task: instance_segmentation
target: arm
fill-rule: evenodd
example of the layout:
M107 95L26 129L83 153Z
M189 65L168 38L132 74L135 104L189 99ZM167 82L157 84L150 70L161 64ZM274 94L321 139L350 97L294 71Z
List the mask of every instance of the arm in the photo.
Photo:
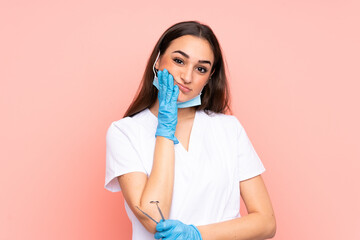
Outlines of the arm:
M149 201L159 201L160 208L163 210L164 217L168 218L170 211L172 199L174 179L174 166L175 157L174 146L178 141L175 136L175 132L177 123L177 100L179 93L178 86L174 86L174 81L172 76L165 68L164 71L158 71L159 83L159 88L158 95L159 103L158 124L155 136L156 136L153 164L151 172L148 178L146 174L137 172L127 173L117 178L123 193L124 198L134 214L147 230L152 233L156 232L155 228L156 224L139 211L136 206L143 210L158 221L161 220L157 208Z
M276 229L276 222L271 202L265 185L260 174L257 176L240 182L241 196L243 199L247 209L248 215L235 219L218 223L208 225L198 226L198 228L204 240L213 240L220 239L224 240L229 239L235 240L256 239L264 239L271 238L275 235Z
M171 206L174 176L174 145L172 141L159 135L156 139L153 167L149 178L147 178L146 174L138 172L134 172L122 175L118 177L118 180L123 193L124 198L134 214L149 232L155 233L156 224L141 213L136 207L137 206L158 221L160 217L156 207L148 202L155 200L160 201L159 205L163 213L165 218L168 218Z

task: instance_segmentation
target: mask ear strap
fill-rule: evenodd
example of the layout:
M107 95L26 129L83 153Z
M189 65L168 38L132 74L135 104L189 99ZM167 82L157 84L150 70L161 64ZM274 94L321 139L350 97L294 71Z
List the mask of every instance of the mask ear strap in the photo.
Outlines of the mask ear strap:
M155 70L155 65L160 55L160 50L155 61L153 65L153 71L155 76L157 76Z

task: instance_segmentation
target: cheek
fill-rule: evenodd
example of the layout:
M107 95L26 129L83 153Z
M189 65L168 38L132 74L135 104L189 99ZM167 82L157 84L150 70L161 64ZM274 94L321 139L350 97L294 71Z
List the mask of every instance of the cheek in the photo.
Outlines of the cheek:
M165 62L164 63L161 67L161 69L165 69L166 68L172 76L176 79L179 77L180 71L178 67L173 63L170 61L172 60Z
M161 62L160 67L161 71L162 70L166 68L167 70L171 70L173 67L173 65L170 59L165 59Z
M199 86L200 90L204 87L208 79L207 77L201 77L203 78L199 79L198 84L198 88Z

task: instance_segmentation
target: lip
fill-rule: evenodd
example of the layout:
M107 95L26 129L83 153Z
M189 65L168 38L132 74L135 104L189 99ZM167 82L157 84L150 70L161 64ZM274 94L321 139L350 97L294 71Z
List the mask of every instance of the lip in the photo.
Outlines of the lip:
M188 88L177 82L176 82L179 88L183 93L187 93L191 91L192 90Z

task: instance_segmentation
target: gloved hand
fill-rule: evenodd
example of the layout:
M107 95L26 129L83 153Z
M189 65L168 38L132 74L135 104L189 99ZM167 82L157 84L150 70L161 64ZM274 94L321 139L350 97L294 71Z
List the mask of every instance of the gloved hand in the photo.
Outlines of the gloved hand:
M164 240L176 240L174 239L183 240L202 240L201 234L200 233L198 229L193 225L187 225L177 220L160 220L160 222L156 225L156 229L157 231L154 236L156 240L161 238Z
M175 132L177 123L177 115L178 109L177 104L177 100L179 93L179 89L177 85L174 86L174 80L172 75L165 69L157 72L159 84L158 98L159 100L158 124L155 136L162 136L174 141L174 144L178 144L179 142L175 136Z

